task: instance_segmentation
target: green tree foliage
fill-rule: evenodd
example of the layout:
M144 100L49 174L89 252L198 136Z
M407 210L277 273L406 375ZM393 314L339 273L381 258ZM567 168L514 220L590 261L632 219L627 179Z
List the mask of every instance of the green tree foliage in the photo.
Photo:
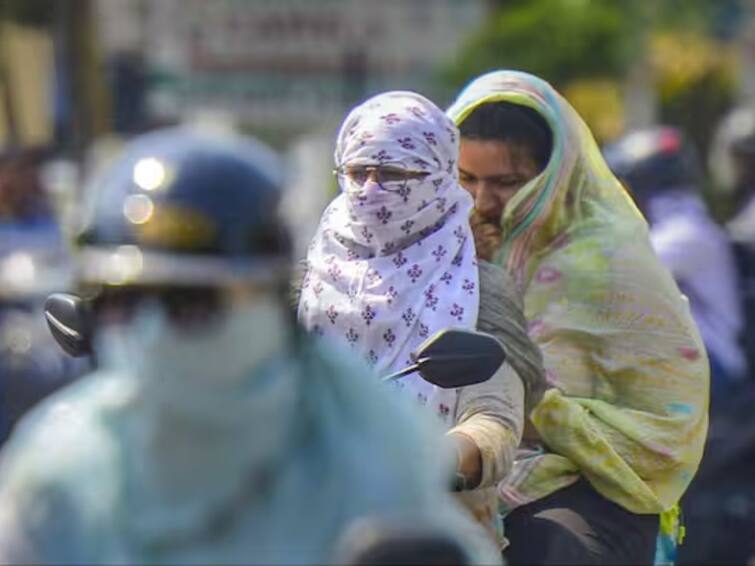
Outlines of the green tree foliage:
M712 136L718 121L734 102L737 85L738 67L734 48L708 36L693 32L673 31L656 33L651 42L650 52L658 99L659 120L663 122L683 127L703 155L707 154Z
M743 0L503 0L479 30L471 36L456 57L445 66L441 80L450 88L457 89L474 77L489 70L504 68L521 69L538 75L559 87L575 80L594 78L623 78L632 62L647 55L647 39L656 31L684 31L729 38L735 33L743 18Z
M617 77L623 74L632 56L634 37L633 30L627 24L627 13L636 11L631 3L621 0L517 0L503 3L476 34L470 37L467 43L444 73L445 82L450 86L458 88L472 78L489 70L501 68L513 68L534 73L557 85L562 85L571 80L598 76L605 77Z
M735 96L737 69L724 43L734 37L745 18L744 0L501 0L481 28L471 36L457 55L443 70L441 79L450 91L456 92L471 79L489 70L507 68L527 71L545 78L569 97L576 85L588 85L579 92L590 94L590 84L602 85L610 90L611 81L618 89L634 64L639 64L655 86L660 120L685 128L704 152L714 124ZM611 112L595 93L594 101L584 95L573 101L600 137L600 123L617 122L617 116L603 115Z

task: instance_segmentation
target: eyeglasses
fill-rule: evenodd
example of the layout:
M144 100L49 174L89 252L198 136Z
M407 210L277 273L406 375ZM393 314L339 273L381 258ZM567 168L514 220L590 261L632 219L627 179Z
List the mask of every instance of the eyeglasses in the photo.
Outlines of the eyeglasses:
M381 189L389 192L402 193L409 181L425 178L430 172L411 170L401 163L382 163L378 165L343 165L336 168L333 172L338 178L346 178L361 188L368 180L373 179Z

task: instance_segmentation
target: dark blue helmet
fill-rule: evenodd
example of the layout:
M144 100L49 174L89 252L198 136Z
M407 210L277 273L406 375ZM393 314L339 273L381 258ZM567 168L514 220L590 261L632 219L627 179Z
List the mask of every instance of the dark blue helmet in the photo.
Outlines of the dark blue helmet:
M633 194L641 198L646 198L655 193L666 191L670 189L695 188L699 182L701 173L698 159L693 147L679 130L671 127L662 126L631 132L605 149L604 154L607 163L616 176L622 179Z
M277 214L281 198L282 168L277 155L262 145L249 139L206 136L187 129L168 129L140 136L126 146L124 153L88 187L83 218L76 242L80 246L79 279L82 283L121 285L170 285L187 286L220 285L246 281L279 281L287 275L290 250L288 235Z

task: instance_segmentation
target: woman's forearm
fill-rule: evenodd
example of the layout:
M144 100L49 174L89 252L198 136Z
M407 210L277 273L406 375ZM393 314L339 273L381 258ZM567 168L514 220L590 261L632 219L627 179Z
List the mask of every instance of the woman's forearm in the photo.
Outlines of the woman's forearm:
M487 382L460 389L457 407L456 426L449 431L449 435L462 435L474 444L476 451L470 449L463 462L471 472L475 472L475 461L480 465L479 487L490 487L497 483L511 470L516 449L521 439L523 425L524 387L518 376L508 364L504 364L492 379Z

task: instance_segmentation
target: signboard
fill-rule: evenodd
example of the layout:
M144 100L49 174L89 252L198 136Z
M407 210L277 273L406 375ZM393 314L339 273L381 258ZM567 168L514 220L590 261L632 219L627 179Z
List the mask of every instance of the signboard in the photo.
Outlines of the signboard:
M139 32L129 32L124 0L103 0L103 6L111 5L113 36L132 37L131 42L144 51L150 72L150 104L155 113L167 117L203 108L230 110L248 125L296 130L310 129L342 115L345 108L369 94L381 90L399 88L420 90L428 95L434 68L457 49L465 34L479 26L489 5L485 0L277 0L162 0L158 2L140 2L131 23Z

